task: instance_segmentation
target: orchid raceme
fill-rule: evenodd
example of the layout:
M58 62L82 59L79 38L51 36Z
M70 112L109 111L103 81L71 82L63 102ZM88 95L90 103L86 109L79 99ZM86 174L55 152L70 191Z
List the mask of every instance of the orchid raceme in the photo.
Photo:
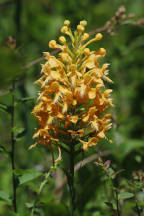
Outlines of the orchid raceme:
M73 140L75 144L81 144L82 149L87 150L91 146L95 146L98 142L99 139L108 139L106 133L111 127L111 114L105 114L105 110L110 106L113 106L111 96L110 98L111 89L106 89L104 81L111 82L113 81L108 77L108 63L102 65L102 67L98 61L106 55L106 51L103 47L96 51L90 51L88 45L93 42L96 42L102 39L102 34L98 33L94 38L90 39L90 35L84 32L87 21L81 21L76 31L72 32L70 27L70 23L67 19L60 31L68 37L61 36L59 38L59 44L54 40L49 41L49 47L51 48L60 50L58 57L56 57L47 52L44 53L46 61L41 70L42 76L37 82L41 87L41 91L38 98L38 103L33 109L32 113L38 121L39 127L33 137L38 139L37 143L49 146L52 152L53 145L56 145L60 154L58 159L60 159L61 155L60 151L62 142L68 145L69 141ZM68 41L70 37L70 43Z

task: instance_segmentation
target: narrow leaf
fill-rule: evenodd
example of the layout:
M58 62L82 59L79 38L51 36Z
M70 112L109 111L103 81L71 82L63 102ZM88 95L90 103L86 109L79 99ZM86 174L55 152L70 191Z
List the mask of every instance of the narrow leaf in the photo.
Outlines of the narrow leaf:
M125 192L118 194L118 198L119 200L124 199L128 199L133 197L135 195L133 193Z
M8 193L7 195L4 191L0 191L0 200L1 200L9 204L12 204L11 198L10 200Z
M24 98L18 99L18 102L23 102L21 103L33 101L35 98L36 97L26 97Z
M4 104L0 103L0 110L10 113L11 111L11 106L8 106Z
M24 174L19 177L18 176L19 181L19 185L21 185L28 182L33 180L37 178L42 175L42 173L38 171L34 170L30 170L28 171Z
M9 154L7 150L2 146L0 146L0 153L6 156L10 155Z

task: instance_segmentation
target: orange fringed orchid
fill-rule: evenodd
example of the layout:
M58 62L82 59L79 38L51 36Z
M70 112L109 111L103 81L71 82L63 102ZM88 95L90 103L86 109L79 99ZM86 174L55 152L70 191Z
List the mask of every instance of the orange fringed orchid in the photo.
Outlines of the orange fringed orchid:
M92 43L102 39L102 34L98 33L95 37L89 40L89 34L84 32L87 21L81 21L74 33L71 31L70 22L66 20L61 30L62 33L70 37L70 42L67 42L64 36L59 37L59 44L54 40L49 41L49 48L59 49L61 53L56 57L47 52L44 53L46 61L41 70L42 76L37 82L41 87L41 91L38 98L39 103L33 109L32 113L38 121L39 127L33 137L39 139L36 143L29 148L31 148L38 143L49 146L52 152L52 146L56 145L59 152L59 160L61 157L61 142L68 144L73 140L75 144L81 144L82 150L88 150L89 147L97 144L99 139L108 139L106 133L111 127L111 114L104 114L105 110L110 106L113 106L111 96L110 98L111 89L106 89L104 81L111 82L113 81L107 76L108 74L107 63L100 66L99 60L105 56L106 52L105 48L101 48L97 51L91 51L87 46Z

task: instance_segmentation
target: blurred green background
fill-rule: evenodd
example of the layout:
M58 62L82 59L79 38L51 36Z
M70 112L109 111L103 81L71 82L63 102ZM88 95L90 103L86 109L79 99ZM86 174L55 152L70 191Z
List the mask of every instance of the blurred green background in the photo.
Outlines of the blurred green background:
M113 101L115 105L112 111L113 119L113 127L108 136L113 140L113 145L103 141L97 146L84 155L87 157L101 151L108 150L109 153L103 158L111 160L111 167L116 170L124 169L119 178L115 184L124 191L130 191L126 182L132 179L132 172L138 170L142 170L144 162L144 90L144 19L144 0L14 0L0 0L0 190L12 197L11 168L10 161L4 149L9 152L11 148L10 133L11 135L11 117L9 112L12 101L11 94L11 90L12 81L16 79L16 100L15 107L16 111L15 120L16 146L16 168L25 170L32 169L37 172L46 171L51 165L51 157L48 149L40 146L28 151L28 147L33 143L32 137L36 126L36 122L32 116L31 112L36 101L34 98L36 97L38 88L34 83L40 76L41 65L44 61L39 59L44 51L49 51L48 44L49 40L58 38L62 26L65 19L70 19L73 30L80 20L88 20L87 33L105 25L105 23L113 17L120 6L124 5L126 9L126 15L134 13L135 17L129 20L127 17L125 23L116 23L112 32L103 31L104 38L101 41L91 47L91 49L96 49L100 47L106 48L107 54L103 62L109 62L110 77L115 83L109 86L113 89ZM105 189L109 194L109 185L106 190L103 186L104 182L102 170L90 162L76 173L76 200L77 210L76 215L91 216L107 216L114 215L106 204ZM63 180L63 176L60 171L58 175L51 178L41 197L41 201L44 206L40 206L38 215L42 215L53 216L68 215L66 206L68 202L68 194L66 185L56 194L57 188ZM41 180L38 178L20 186L17 191L18 203L18 210L21 216L25 216L30 215L30 205L35 199L37 188ZM133 216L137 215L135 208L134 200L127 199L121 202L122 216ZM10 205L0 198L0 216L7 216L12 215ZM8 47L8 37L11 36L16 40L16 49L13 50ZM144 205L144 191L138 191L138 198L141 210ZM34 63L37 58L38 63L30 65L30 62ZM26 100L21 98L29 98L32 100ZM83 160L81 156L77 160ZM45 209L43 214L41 209Z

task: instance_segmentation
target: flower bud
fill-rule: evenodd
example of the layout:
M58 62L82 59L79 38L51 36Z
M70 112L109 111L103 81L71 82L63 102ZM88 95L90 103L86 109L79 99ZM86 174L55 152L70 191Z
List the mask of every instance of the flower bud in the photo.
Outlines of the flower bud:
M90 53L90 49L89 48L85 48L83 52L84 54L88 56Z
M84 27L81 25L77 25L77 28L78 32L83 32L84 31Z
M65 34L68 32L68 27L67 26L63 26L61 29L61 31L64 35Z
M82 41L88 40L89 36L89 34L88 33L84 33L82 37Z
M69 20L65 20L64 23L65 26L69 26L70 25L70 21Z
M103 58L106 54L106 50L104 48L100 48L99 51Z
M97 39L95 40L101 40L103 36L101 33L97 33L99 34L96 34L95 38Z
M84 26L84 28L87 24L87 21L83 20L84 21L80 21L80 25Z
M62 44L65 44L66 42L66 40L64 36L60 36L59 38L59 42Z
M49 43L49 48L56 48L56 44L57 45L55 40L51 40Z

